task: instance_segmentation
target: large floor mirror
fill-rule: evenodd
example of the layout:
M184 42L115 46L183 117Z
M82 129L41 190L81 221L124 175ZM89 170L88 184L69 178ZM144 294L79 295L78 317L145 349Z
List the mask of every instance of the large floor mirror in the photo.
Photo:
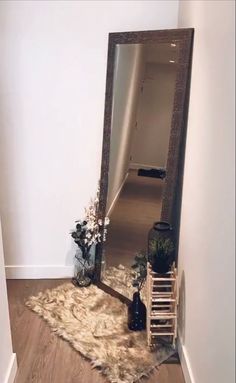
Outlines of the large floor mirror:
M100 216L109 216L110 220L106 241L98 246L96 257L96 280L105 284L110 282L103 281L101 271L102 260L105 255L107 267L118 267L121 272L132 265L135 255L141 251L146 250L148 233L155 221L167 221L174 227L176 242L178 242L178 235L184 156L184 149L186 130L193 30L189 29L173 30L118 33L110 33L109 38L106 93L100 196Z

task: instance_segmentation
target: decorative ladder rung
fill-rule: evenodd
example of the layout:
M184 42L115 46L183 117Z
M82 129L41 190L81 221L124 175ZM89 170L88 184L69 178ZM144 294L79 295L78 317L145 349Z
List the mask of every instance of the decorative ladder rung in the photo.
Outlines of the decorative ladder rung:
M172 315L174 316L166 316L162 315L164 316L159 316L151 317L150 319L151 321L156 320L160 319L158 320L163 320L166 319L164 320L171 319L176 319L176 316Z
M161 332L159 333L152 333L152 336L172 336L176 333L172 332L168 332L164 333L165 332Z
M159 287L160 288L170 288L171 290L172 286L172 281L171 284L166 285L162 284L159 284L158 288ZM154 286L156 289L157 287L157 286Z
M160 276L164 274L161 274L159 274L152 270L150 270L150 274L153 275L157 276L160 275ZM174 271L172 270L166 273L165 274L166 275L173 275L174 273Z
M150 317L151 320L162 319L176 319L176 315L172 314L168 315L168 313L162 313L164 314L157 313L159 314L152 314Z
M161 303L166 302L174 302L177 300L173 298L155 298L151 300L153 301L151 302L163 302Z
M156 281L160 282L158 281L175 281L175 278L171 278L173 277L169 278L153 278L151 279L155 282Z

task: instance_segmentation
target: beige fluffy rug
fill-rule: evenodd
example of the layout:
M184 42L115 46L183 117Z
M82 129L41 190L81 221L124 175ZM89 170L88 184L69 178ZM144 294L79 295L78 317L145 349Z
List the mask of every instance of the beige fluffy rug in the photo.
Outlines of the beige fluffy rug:
M89 359L94 367L100 367L100 371L113 383L132 383L149 374L151 370L172 354L173 350L161 348L158 353L149 351L146 342L146 332L133 332L128 330L127 325L127 306L115 298L107 294L93 285L86 288L76 288L70 283L66 283L56 288L40 293L35 297L30 297L26 304L31 309L40 315L47 321L54 332L65 339L70 342L72 346L84 356ZM112 268L107 274L111 278L110 285L117 284L117 275L129 272L121 267L121 269ZM126 285L126 295L131 296L133 288ZM121 280L120 285L120 292L124 293L125 286Z

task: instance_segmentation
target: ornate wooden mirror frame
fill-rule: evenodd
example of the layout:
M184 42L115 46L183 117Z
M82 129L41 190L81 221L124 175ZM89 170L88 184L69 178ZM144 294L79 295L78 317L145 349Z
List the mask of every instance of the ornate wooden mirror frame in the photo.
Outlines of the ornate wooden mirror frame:
M106 212L106 208L108 188L108 180L110 149L112 106L114 69L115 57L115 49L117 44L173 43L178 43L179 49L179 57L177 65L177 70L172 118L165 181L163 198L161 215L161 219L170 222L175 229L175 239L178 244L182 186L185 145L187 122L191 66L191 61L194 29L177 29L175 30L165 30L113 33L109 33L108 54L106 84L104 124L102 158L100 182L100 190L99 213L100 217L104 219ZM96 248L95 269L95 282L101 285L101 266L103 247L103 243L99 243ZM106 290L112 289L107 287Z

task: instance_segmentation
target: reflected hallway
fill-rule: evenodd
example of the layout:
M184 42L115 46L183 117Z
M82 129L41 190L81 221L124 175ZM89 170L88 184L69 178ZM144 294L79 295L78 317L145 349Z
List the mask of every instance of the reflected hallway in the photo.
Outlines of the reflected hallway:
M162 179L139 176L137 174L137 170L129 170L129 174L116 203L111 213L110 218L111 222L108 228L107 240L105 244L105 257L107 266L117 266L120 264L130 267L133 262L135 254L141 250L146 250L147 246L147 240L148 232L154 221L160 220L161 212L162 198L164 183Z

